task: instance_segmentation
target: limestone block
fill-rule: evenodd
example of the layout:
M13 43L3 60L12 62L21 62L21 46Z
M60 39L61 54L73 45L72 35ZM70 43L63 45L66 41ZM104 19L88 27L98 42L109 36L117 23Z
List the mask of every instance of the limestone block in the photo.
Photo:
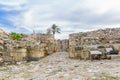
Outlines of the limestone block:
M119 50L120 52L120 45L113 45L113 47L115 50Z
M45 54L44 49L36 48L31 48L30 51L31 52L27 54L29 54L29 57L34 58L40 58L45 57Z
M71 52L69 52L69 57L71 58L75 58L75 53Z
M0 39L0 44L4 44L4 41Z
M13 60L13 58L9 56L2 56L4 62L12 62Z

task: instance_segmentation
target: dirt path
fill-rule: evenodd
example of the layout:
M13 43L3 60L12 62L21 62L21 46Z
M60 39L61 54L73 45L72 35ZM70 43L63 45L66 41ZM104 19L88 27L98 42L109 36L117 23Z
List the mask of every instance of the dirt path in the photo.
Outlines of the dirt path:
M68 54L69 53L63 52L58 52L60 53L55 53L40 60L41 61L27 63L18 65L13 65L2 67L0 67L0 80L120 80L120 59L114 60L108 60L94 61L92 62L88 60L89 61L82 61L73 59L69 59Z

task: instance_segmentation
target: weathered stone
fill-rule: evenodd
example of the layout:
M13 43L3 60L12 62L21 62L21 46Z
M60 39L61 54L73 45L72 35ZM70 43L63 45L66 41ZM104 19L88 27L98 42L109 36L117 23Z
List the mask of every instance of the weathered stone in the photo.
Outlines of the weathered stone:
M2 57L9 57L9 59L7 59L3 58L5 62L6 61L10 61L18 62L26 60L29 60L31 58L39 58L44 57L49 54L52 54L53 53L53 49L54 45L53 36L50 34L51 35L47 34L41 34L37 33L37 34L24 35L23 33L23 38L20 40L13 40L10 38L9 37L8 35L8 34L1 35L0 38L0 55L2 55ZM7 36L8 36L8 37L3 37L4 35ZM2 34L6 32L0 32ZM29 48L31 49L28 49ZM11 60L10 59L11 57Z
M0 63L2 63L3 62L3 58L0 57Z
M116 50L119 50L120 52L120 45L119 44L115 44L114 46L113 44L113 48Z
M44 48L35 47L33 48L29 48L29 51L28 56L29 60L37 60L43 57L45 57L46 54L45 53Z
M69 50L69 40L65 39L66 40L57 40L56 45L56 51L59 52L65 52L63 51L68 52Z
M107 29L103 30L102 29L94 31L82 33L81 31L81 33L77 33L71 34L69 36L69 56L71 57L75 57L75 54L79 56L81 56L77 54L82 52L75 50L75 47L83 45L82 46L86 45L88 46L92 45L90 46L95 45L104 44L104 45L108 43L118 43L119 39L120 39L119 34L120 36L120 28L114 29L115 28L111 29ZM114 48L118 50L120 50L119 46L118 45L114 45ZM92 48L88 50L95 50L98 48L93 49L95 48ZM102 52L105 53L105 52L102 48Z
M83 33L82 32L78 33L70 34L69 36L69 40L55 40L53 39L53 35L49 34L43 34L35 33L37 34L32 34L26 35L28 34L23 34L23 38L20 40L11 40L10 36L5 32L2 30L0 30L1 35L0 36L0 54L2 54L2 56L6 56L13 57L14 60L17 61L21 61L25 58L27 59L29 57L39 58L44 57L47 55L51 54L56 51L58 52L62 52L65 51L69 52L69 57L73 58L77 57L82 58L88 58L89 50L95 50L97 49L93 47L94 45L98 45L103 44L103 45L109 43L118 43L120 38L119 36L120 34L120 29L118 28L116 29L112 28L114 29L108 29L102 30L102 29L94 31L87 32ZM114 49L120 50L120 47L115 45L114 44ZM86 46L92 46L91 48L86 48ZM79 48L81 47L78 46L82 46L83 48L83 50ZM104 50L98 49L100 50L105 53ZM115 32L117 33L114 33ZM28 49L29 48L31 49ZM16 57L18 58L15 58Z
M27 48L23 47L13 47L15 48L11 49L9 53L12 58L14 59L12 60L16 62L23 61L27 56Z

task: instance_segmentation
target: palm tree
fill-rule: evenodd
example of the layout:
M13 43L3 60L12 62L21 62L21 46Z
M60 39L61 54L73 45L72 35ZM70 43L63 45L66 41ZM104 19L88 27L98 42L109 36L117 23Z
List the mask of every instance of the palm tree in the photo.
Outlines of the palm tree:
M49 27L47 30L47 34L52 34L53 36L54 43L53 41L54 44L53 47L54 45L53 50L54 48L53 52L56 52L55 45L55 35L56 33L60 33L60 28L57 28L59 27L55 24L53 24L50 29Z
M55 24L53 24L52 27L47 29L47 33L50 34L52 33L53 34L53 38L55 41L55 35L56 33L60 33L60 28L57 28L59 27Z

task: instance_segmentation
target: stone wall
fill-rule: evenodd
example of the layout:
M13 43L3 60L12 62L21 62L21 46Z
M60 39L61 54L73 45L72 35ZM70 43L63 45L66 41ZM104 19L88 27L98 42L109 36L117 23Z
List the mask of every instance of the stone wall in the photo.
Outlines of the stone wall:
M89 50L96 49L98 49L93 47L94 45L98 45L113 44L114 43L118 44L120 39L120 29L118 28L116 29L112 28L114 29L110 29L102 30L102 29L94 31L88 32L83 33L83 32L71 34L69 36L69 40L59 40L55 41L53 40L53 36L50 34L42 34L38 33L34 34L23 34L23 38L22 39L17 41L18 40L12 40L9 35L9 34L0 29L0 58L7 62L8 61L13 61L15 62L31 60L37 60L48 55L52 54L54 51L55 49L58 52L62 52L64 51L69 52L69 57L72 58L78 58L76 57L83 59L88 59L89 57ZM118 45L113 45L114 48L120 51L120 46ZM89 46L91 47L88 47Z
M23 38L20 40L13 40L10 38L9 37L5 39L4 40L2 36L2 40L0 40L0 54L2 55L1 57L3 58L4 62L9 62L7 61L14 62L26 61L30 60L28 61L35 60L39 60L41 58L53 53L53 37L52 35L44 34L32 34L28 35L23 35ZM5 58L6 57L8 58Z
M9 36L7 32L6 32L1 29L0 30L0 37L1 39L5 39L9 37L7 36Z
M27 47L14 47L10 53L10 55L13 59L13 61L17 62L21 61L25 61L25 60L27 56Z
M120 31L119 29L117 33L119 34L114 33L117 35L115 35L112 33L116 31L113 29L107 29L105 30L100 30L88 32L82 33L83 32L79 33L70 34L69 37L69 57L72 58L78 58L76 57L82 58L86 58L84 57L88 58L89 56L89 51L92 50L100 50L96 47L103 45L102 46L106 47L110 45L112 45L114 48L115 49L120 51L120 45L117 45L120 43L115 40L119 40L120 32ZM86 56L81 56L86 54L84 53L87 53ZM112 40L112 44L111 42ZM114 41L114 45L113 43ZM76 50L77 49L79 50Z
M81 35L77 34L79 33L73 33L75 34L70 34L69 37L69 57L72 58L79 57L82 52L81 48L79 52L78 49L76 52L75 48L76 46L80 46L81 44ZM78 55L78 53L79 53L79 54Z
M90 59L90 55L89 52L90 50L94 50L98 48L96 48L92 45L97 45L95 44L99 45L100 43L97 37L86 37L85 34L81 33L76 33L74 34L70 34L69 37L69 57L72 58L86 59L84 60L89 59Z
M27 42L28 46L33 47L37 46L41 48L42 47L46 50L47 54L52 54L53 53L53 49L54 45L53 47L54 42L53 37L51 34L34 34L27 36L27 38L25 36L25 39L29 39L28 40L31 42ZM31 43L31 44L30 45L30 43Z
M63 40L57 40L56 45L57 49L56 47L57 50L55 51L60 52L68 52L69 50L69 40L67 39Z
M33 47L29 46L28 49L28 55L27 56L29 61L30 61L33 60L31 61L39 60L41 58L46 57L44 56L48 55L46 48L45 50L45 45L43 44L39 45Z
M7 33L1 29L0 30L0 55L4 55L2 54L4 50L4 42L7 38L8 40L9 35L8 37L8 33Z

